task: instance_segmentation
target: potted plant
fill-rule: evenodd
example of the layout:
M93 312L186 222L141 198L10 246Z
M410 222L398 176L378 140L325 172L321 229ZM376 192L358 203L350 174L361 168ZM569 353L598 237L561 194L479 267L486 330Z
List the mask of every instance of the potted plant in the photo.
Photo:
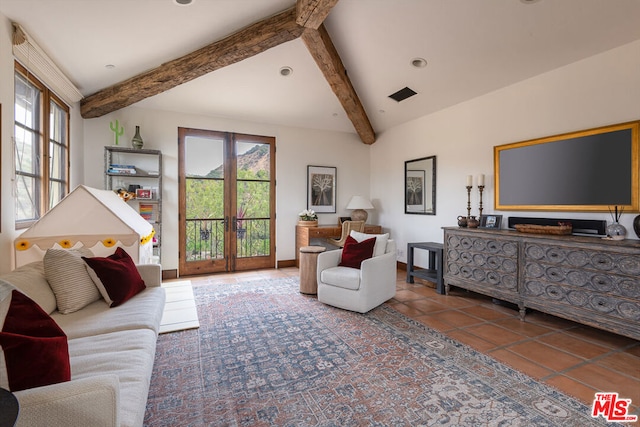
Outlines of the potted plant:
M306 209L299 213L298 225L308 227L313 227L318 225L318 218L316 213L312 210Z

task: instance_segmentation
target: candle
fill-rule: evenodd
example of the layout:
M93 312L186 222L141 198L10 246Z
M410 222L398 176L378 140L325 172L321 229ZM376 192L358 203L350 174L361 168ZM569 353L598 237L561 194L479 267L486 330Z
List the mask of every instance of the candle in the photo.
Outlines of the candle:
M480 174L478 177L478 186L484 186L484 178L485 178L484 174Z
M468 175L467 178L466 186L469 187L473 186L472 185L472 181L473 179L472 175Z

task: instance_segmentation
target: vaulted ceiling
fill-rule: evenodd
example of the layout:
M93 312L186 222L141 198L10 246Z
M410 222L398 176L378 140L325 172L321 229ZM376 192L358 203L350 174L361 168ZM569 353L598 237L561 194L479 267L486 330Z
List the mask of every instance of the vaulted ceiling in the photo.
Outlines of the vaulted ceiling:
M115 107L104 99L120 99L115 108L126 105L291 126L357 132L365 143L373 143L377 132L613 48L640 39L640 0L298 0L228 0L195 0L188 7L169 0L0 0L0 13L21 25L78 87L83 94L82 114L91 118L110 112ZM399 103L387 96L408 86L418 94ZM284 32L267 38L263 25L284 27ZM426 68L411 66L415 57L427 60ZM280 73L282 66L294 70L285 78ZM198 66L187 61L194 58Z

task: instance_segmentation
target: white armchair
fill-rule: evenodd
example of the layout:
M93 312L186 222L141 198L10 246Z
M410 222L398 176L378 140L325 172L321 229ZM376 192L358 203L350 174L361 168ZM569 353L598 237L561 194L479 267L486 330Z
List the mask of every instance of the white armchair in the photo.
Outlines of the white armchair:
M365 313L395 296L397 275L396 252L396 244L393 239L387 240L384 254L372 257L363 261L360 269L339 266L343 249L319 253L317 266L318 300L326 304L347 310Z

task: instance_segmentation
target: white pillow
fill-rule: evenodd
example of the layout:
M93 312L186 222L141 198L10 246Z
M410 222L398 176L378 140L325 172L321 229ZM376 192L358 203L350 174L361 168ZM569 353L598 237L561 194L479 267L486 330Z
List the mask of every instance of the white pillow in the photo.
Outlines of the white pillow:
M60 313L66 314L78 311L94 301L101 299L101 294L89 274L88 267L80 256L94 257L93 253L88 249L82 248L78 250L48 249L43 259L45 276L56 298L57 306Z
M368 234L355 231L352 230L349 235L354 238L356 241L361 242L367 239L375 237L376 241L374 246L373 257L379 256L385 254L387 242L389 238L389 233L381 234Z
M57 306L55 296L48 282L45 277L43 262L37 261L22 266L0 277L0 282L5 282L15 287L35 301L43 310L49 314L55 311Z

